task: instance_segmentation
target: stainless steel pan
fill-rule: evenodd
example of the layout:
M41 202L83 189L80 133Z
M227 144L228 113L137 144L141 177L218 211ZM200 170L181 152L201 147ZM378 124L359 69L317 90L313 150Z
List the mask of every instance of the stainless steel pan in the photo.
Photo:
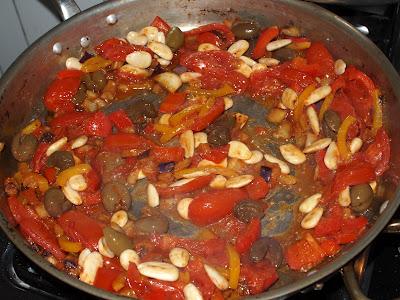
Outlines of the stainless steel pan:
M67 57L79 55L81 37L88 36L92 44L96 44L108 37L123 36L130 30L146 26L158 14L171 23L185 29L201 24L219 21L225 18L238 17L257 20L263 25L276 24L282 26L292 23L302 28L308 36L315 40L323 40L335 57L343 58L346 62L354 64L372 76L373 80L380 86L386 99L385 110L387 118L386 125L392 138L392 168L386 175L383 192L377 203L389 200L387 207L380 216L376 211L372 216L373 225L355 244L347 246L338 257L321 265L307 273L291 273L268 291L253 298L269 299L285 297L301 290L321 280L346 264L365 248L382 230L390 219L400 203L400 191L391 179L400 176L400 159L396 154L400 152L399 118L400 114L400 97L399 76L381 51L370 41L350 25L337 16L312 4L300 1L286 0L246 0L205 0L201 1L185 0L122 0L105 2L67 20L43 36L19 57L2 78L0 84L0 140L9 144L12 137L21 126L41 110L41 98L47 86L57 71L63 67ZM123 299L123 298L85 284L57 270L31 249L17 231L8 224L3 213L0 217L0 226L14 244L28 257L47 272L74 287L99 297L109 299ZM14 170L15 166L8 147L0 155L0 181ZM67 6L74 8L72 1L56 0L60 4L64 3L64 13L68 14ZM6 204L4 195L0 200L0 207L5 211ZM55 54L52 49L59 50L60 54Z

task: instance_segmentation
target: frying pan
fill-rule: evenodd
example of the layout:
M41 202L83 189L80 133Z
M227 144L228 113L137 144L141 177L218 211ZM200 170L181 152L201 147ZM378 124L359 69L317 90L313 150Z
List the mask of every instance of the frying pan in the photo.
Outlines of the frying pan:
M300 1L286 0L246 0L205 0L201 1L185 0L119 0L105 2L70 18L43 36L21 55L2 77L0 84L0 140L9 145L13 135L25 124L43 110L41 103L42 96L47 86L57 72L64 67L66 58L70 56L79 56L81 38L86 36L90 38L90 43L94 45L107 38L114 36L124 36L130 30L141 28L149 24L156 15L161 16L169 22L186 30L198 25L235 17L256 20L263 26L275 24L281 26L293 24L303 29L307 36L314 40L323 40L333 55L357 66L372 77L382 90L385 100L386 127L392 139L392 154L400 153L399 117L400 113L400 95L399 76L381 51L371 42L349 24L337 16L313 4ZM284 298L322 280L346 264L365 248L382 230L391 218L400 203L400 191L392 179L400 176L400 158L396 155L392 155L390 168L381 184L380 198L374 201L378 209L373 209L368 213L372 225L357 242L344 248L341 254L335 258L306 273L285 272L277 284L265 293L252 297L256 299ZM30 259L50 274L74 287L101 298L110 299L124 299L124 298L85 284L57 270L31 249L15 228L8 223L5 217L7 211L4 193L0 198L0 226L12 242ZM7 146L0 155L0 182L15 170L16 165ZM60 10L68 17L79 11L72 1L57 0ZM387 205L380 215L379 208L385 200Z

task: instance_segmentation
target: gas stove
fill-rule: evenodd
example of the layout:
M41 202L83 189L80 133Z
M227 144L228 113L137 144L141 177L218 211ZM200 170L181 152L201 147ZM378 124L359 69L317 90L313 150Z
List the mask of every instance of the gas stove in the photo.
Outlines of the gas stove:
M0 230L0 288L2 295L2 299L13 299L17 300L29 298L33 300L66 299L96 299L91 296L67 285L43 271L34 264L9 242L6 236ZM400 3L386 4L393 1L381 1L382 5L372 6L353 6L326 4L320 5L344 18L374 42L387 56L400 73ZM396 236L383 233L372 244L365 272L360 284L363 291L370 299L391 299L400 297L400 287L398 278L400 274L400 242ZM350 299L339 272L329 278L289 298L291 300L305 299L309 300L320 299ZM345 1L315 1L332 3ZM395 214L400 218L400 211Z

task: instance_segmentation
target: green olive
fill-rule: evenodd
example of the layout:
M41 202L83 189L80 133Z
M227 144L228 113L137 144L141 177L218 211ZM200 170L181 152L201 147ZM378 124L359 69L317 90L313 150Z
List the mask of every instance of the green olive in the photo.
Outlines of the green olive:
M369 208L372 202L373 198L373 191L369 184L360 184L358 185L353 186L350 188L351 206L353 210L354 211L360 213L364 211L368 208Z
M184 43L184 35L182 31L181 31L179 27L172 27L170 31L168 33L166 37L166 45L170 47L172 51L175 51L182 47L182 46Z
M102 70L98 70L98 71L92 73L91 76L92 80L94 84L94 88L96 92L102 91L107 82L106 76L104 72Z
M46 163L48 167L56 167L61 170L61 171L66 169L75 165L74 159L72 154L68 151L56 151L49 156Z
M231 29L237 39L256 39L260 32L260 27L257 23L250 21L242 21L233 25Z
M115 230L109 226L106 226L103 230L104 238L107 245L114 254L118 256L125 250L127 249L131 249L133 245L133 243L131 239L123 233L116 230Z
M140 219L135 222L135 228L138 233L147 234L156 233L160 234L165 233L168 231L169 224L167 218L163 216L148 216Z
M87 89L85 84L81 83L76 94L75 95L72 100L74 104L81 104L84 100L86 97L86 91Z
M72 203L67 200L61 190L57 188L50 188L50 189L46 191L44 198L44 206L49 215L53 217L57 217L63 213L64 212L72 208Z
M29 161L33 156L36 150L38 144L38 140L37 139L34 135L30 134L28 135L24 135L20 133L18 133L13 139L12 143L11 148L12 153L15 159L21 162Z
M110 212L114 212L121 209L128 210L131 205L131 198L129 192L127 188L124 184L117 182L110 182L105 184L101 192L101 196L104 208Z

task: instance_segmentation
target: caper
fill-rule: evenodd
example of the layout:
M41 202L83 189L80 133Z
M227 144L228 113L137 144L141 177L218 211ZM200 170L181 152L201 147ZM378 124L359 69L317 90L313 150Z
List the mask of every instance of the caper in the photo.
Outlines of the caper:
M124 184L117 182L110 182L105 184L101 192L101 196L104 208L110 212L114 212L120 209L128 210L131 205L131 198L129 192L127 188Z
M237 39L246 39L246 40L250 39L254 39L259 35L260 31L260 27L257 23L250 21L242 21L233 25L231 29Z
M365 183L367 184L361 184L353 186L350 189L351 206L354 211L359 213L364 211L368 208L369 208L372 202L373 198L373 191L369 184Z
M75 165L74 159L72 154L68 151L56 151L49 156L46 163L48 167L56 167L61 170L61 171L66 169Z
M124 250L132 248L133 244L132 240L127 236L123 233L116 230L115 230L109 226L106 226L103 230L104 238L107 245L110 249L115 255L119 256Z
M72 203L67 200L61 190L57 188L50 188L50 189L46 191L44 198L44 206L49 215L53 217L57 217L63 213L64 212L72 208Z
M247 200L243 200L236 204L234 208L234 213L235 217L241 221L246 223L250 222L253 218L260 218L260 219L264 216L264 212L262 207L260 203L255 201Z
M165 233L168 231L169 224L167 218L163 216L148 216L140 219L135 222L135 228L138 233L147 234L156 233L160 234Z
M38 140L37 139L34 135L30 134L28 135L24 135L20 133L18 133L13 139L12 143L11 148L12 153L15 159L21 162L29 161L33 156L36 150L38 144Z
M171 48L172 51L175 51L182 47L182 46L184 43L184 35L182 31L181 31L179 27L172 27L170 31L168 33L166 37L166 45Z

